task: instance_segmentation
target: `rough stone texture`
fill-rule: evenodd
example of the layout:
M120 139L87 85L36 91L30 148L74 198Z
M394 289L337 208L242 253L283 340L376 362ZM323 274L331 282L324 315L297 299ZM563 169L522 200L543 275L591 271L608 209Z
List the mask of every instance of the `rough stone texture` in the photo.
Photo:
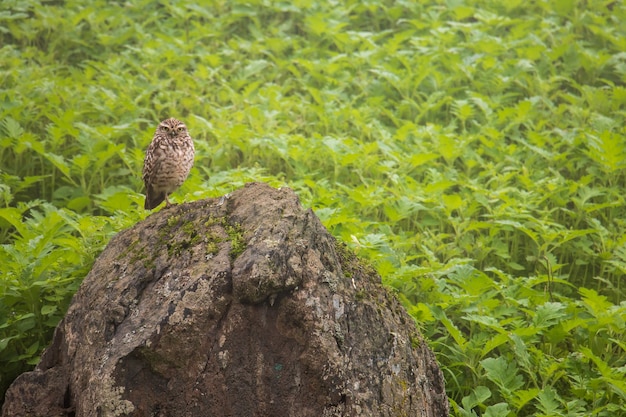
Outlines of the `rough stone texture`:
M432 354L399 303L382 288L379 278L333 239L310 210L303 210L295 194L289 189L277 190L262 184L250 184L225 198L200 201L167 208L115 236L85 279L35 371L22 374L8 390L2 416L344 416L448 416L443 378Z

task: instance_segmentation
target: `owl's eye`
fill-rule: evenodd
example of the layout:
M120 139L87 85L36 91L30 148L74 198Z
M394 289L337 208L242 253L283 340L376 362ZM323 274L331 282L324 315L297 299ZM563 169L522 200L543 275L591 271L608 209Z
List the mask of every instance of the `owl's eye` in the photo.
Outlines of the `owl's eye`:
M184 129L184 127L181 126L176 129L180 132L182 132Z
M162 129L166 131L168 131L171 129L167 126L162 126Z

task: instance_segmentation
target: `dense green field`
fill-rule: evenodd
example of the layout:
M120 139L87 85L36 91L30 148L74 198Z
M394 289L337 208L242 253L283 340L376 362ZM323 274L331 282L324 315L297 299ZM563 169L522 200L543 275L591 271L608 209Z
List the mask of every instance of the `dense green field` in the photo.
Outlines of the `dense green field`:
M332 232L377 268L387 286L394 288L438 356L455 416L626 416L626 7L623 1L589 0L524 1L456 0L443 1L219 0L202 5L180 1L2 0L0 12L0 398L14 377L33 366L96 256L114 233L144 218L141 172L144 152L159 120L172 115L185 121L196 143L196 163L189 179L173 199L179 202L219 196L254 180L292 187Z

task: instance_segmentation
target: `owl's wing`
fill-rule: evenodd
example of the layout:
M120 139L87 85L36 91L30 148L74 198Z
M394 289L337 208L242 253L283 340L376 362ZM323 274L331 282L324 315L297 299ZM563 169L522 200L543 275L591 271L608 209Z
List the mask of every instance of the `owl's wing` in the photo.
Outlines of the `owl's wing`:
M155 192L154 187L155 175L159 172L161 163L165 157L165 152L161 145L160 147L161 138L157 136L153 139L146 152L142 174L142 178L145 185L146 193L146 197L144 207L146 209L152 209L158 206L165 198L165 192Z
M142 178L147 189L148 184L153 182L155 172L158 172L160 164L164 157L164 151L160 145L161 141L159 137L155 137L149 146L146 152L142 174Z

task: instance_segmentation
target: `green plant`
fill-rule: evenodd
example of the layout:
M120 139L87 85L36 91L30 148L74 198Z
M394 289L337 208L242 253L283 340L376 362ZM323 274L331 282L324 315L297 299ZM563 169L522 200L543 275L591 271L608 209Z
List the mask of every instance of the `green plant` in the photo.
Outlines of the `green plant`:
M28 204L21 203L14 207L0 208L0 223L16 231L11 235L11 244L0 245L0 257L2 261L0 287L0 360L3 370L0 380L0 387L4 392L14 377L38 362L41 350L49 343L54 329L63 316L71 298L84 276L88 273L91 262L106 242L112 230L111 223L107 218L94 216L84 217L66 209L61 209L40 201L33 201Z

